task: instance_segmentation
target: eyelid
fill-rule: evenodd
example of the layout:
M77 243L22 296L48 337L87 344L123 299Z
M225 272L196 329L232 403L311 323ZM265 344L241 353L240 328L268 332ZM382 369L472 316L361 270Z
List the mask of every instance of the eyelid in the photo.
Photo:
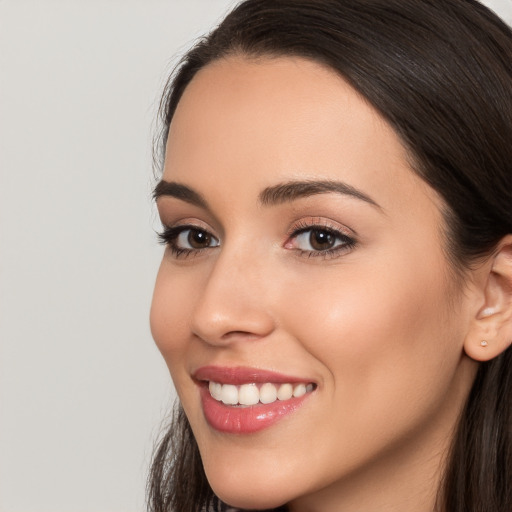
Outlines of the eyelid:
M190 224L195 225L212 233L218 232L222 225L220 221L210 209L186 202L180 199L170 196L163 195L158 198L156 202L156 206L161 223L165 227L172 227L185 224Z
M330 219L317 217L312 217L305 219L301 219L293 224L283 248L293 251L300 257L330 259L340 257L355 248L358 243L353 230ZM323 250L305 249L296 246L297 240L300 236L309 231L314 231L315 229L319 231L323 230L331 233L341 242L334 246Z
M163 228L167 228L171 229L183 227L183 228L188 227L202 230L207 231L212 234L215 234L215 229L208 223L195 217L180 217L173 219L170 221L164 217L161 220Z
M159 241L167 247L176 259L192 256L197 256L205 251L219 247L220 243L220 238L214 232L214 230L205 223L196 219L181 219L169 225L162 222L163 230L158 233ZM198 248L177 247L176 241L182 233L191 230L195 230L207 233L212 239L216 241L215 245Z
M352 229L338 222L326 217L306 217L298 220L293 223L287 232L287 238L297 234L302 231L306 231L313 228L324 228L341 234L351 238L357 237L357 233Z

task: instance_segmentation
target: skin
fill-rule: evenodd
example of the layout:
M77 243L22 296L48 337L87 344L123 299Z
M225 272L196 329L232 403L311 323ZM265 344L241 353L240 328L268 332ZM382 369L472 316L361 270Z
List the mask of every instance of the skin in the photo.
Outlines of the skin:
M455 279L443 247L442 200L412 171L405 149L390 125L341 78L317 63L298 58L252 59L232 57L212 63L197 74L181 99L170 128L163 179L185 185L204 197L207 208L173 197L160 197L156 203L164 226L193 224L219 241L199 252L178 258L167 248L158 274L151 313L151 327L156 342L165 359L200 448L207 477L216 494L230 505L247 508L268 508L287 503L292 512L420 512L433 511L445 456L457 419L475 376L476 363L463 352L481 301L471 278L463 291ZM300 409L264 431L249 435L232 435L214 431L204 419L197 387L191 376L200 366L249 366L301 377L318 386ZM346 194L328 192L263 206L258 197L265 188L296 180L342 181L371 198L377 205ZM334 254L310 253L307 239L290 236L296 228L313 225L336 229L355 239L355 245Z

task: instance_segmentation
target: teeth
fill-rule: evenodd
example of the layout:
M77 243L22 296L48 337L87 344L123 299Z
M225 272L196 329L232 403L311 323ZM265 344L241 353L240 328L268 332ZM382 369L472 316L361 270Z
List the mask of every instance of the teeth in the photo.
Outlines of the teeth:
M303 396L306 392L306 385L302 384L298 384L298 385L294 387L293 392L293 396L295 397L299 397Z
M276 387L270 383L266 383L262 385L259 391L259 401L264 404L274 403L277 399L277 392Z
M209 387L210 393L212 397L219 401L221 401L222 397L221 393L222 391L222 384L211 381L209 383Z
M211 395L215 400L220 401L227 405L237 405L248 406L255 405L259 403L265 404L269 404L278 400L282 401L291 399L293 397L300 397L314 390L315 386L311 383L307 384L302 383L293 385L289 383L282 384L277 387L271 383L264 383L259 387L254 383L245 384L238 386L209 381L209 390Z
M221 400L224 404L229 405L236 405L238 402L238 388L234 385L224 384L226 385L222 385L221 396Z
M245 384L240 387L238 394L238 402L242 405L253 405L257 404L260 399L260 394L256 385L254 384Z
M280 400L286 400L292 398L293 394L293 386L290 384L282 384L279 388L279 389L277 393L277 398Z

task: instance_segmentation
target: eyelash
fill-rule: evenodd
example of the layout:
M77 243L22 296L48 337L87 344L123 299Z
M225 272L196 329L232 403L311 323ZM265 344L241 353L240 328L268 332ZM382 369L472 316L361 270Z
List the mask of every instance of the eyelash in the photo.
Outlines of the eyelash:
M214 247L208 247L193 249L178 247L176 243L178 237L183 233L187 231L192 231L198 233L203 233L208 235L215 240L218 240L205 229L195 225L180 225L173 227L164 227L163 231L157 234L160 243L169 247L172 254L176 259L182 258L186 258L190 256L197 256L204 251Z
M305 257L309 258L320 257L324 259L329 259L334 258L352 250L358 242L353 238L344 233L338 228L330 224L326 221L322 219L315 220L312 222L303 220L296 224L289 233L286 245L289 240L297 239L302 234L315 231L319 232L323 232L333 236L342 243L330 249L310 251L296 248L294 249L300 257Z
M164 227L163 231L157 234L159 242L169 247L172 254L176 259L184 259L191 256L198 256L206 250L214 248L218 246L218 239L207 230L195 225L181 225L173 227ZM355 239L347 235L324 221L309 223L304 220L295 225L287 236L287 240L285 246L290 243L290 240L295 240L302 234L315 231L327 233L342 243L330 249L320 250L307 250L289 247L301 257L321 257L325 259L330 259L347 252L353 249L357 243ZM177 242L178 236L187 231L205 234L217 242L217 245L193 249L178 247Z

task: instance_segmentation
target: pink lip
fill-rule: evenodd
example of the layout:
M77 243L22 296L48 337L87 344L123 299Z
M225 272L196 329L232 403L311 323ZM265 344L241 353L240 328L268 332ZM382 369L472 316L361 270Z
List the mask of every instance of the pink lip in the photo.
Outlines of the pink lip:
M305 383L309 382L307 379L286 375L271 371L245 367L222 367L213 365L199 368L194 374L195 379L201 381L212 381L224 384L242 385L248 383L264 383L268 382L277 383Z
M219 382L223 384L240 385L246 383L308 383L309 381L302 378L288 376L274 372L244 367L229 367L208 366L198 369L194 374L194 378L198 381L203 411L207 422L213 428L221 432L233 434L248 434L258 432L271 426L281 419L296 411L312 393L308 393L300 397L282 401L278 400L270 404L259 404L247 407L233 406L226 405L214 399L210 394L207 381Z

